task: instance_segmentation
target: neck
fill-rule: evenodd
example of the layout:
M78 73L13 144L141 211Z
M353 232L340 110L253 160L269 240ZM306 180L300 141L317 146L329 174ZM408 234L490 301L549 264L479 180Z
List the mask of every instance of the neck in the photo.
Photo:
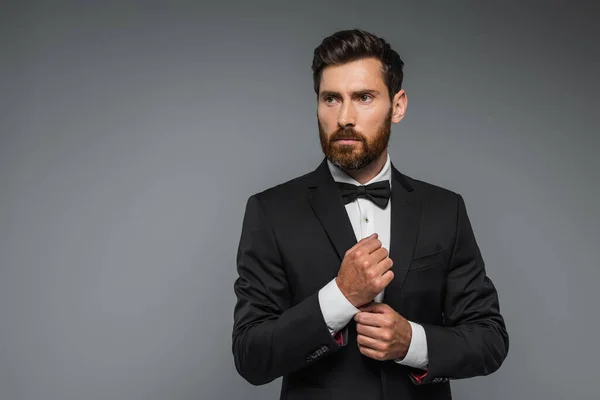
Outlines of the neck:
M380 173L387 160L387 148L379 157L368 165L361 169L355 170L347 170L343 169L343 171L354 179L361 184L364 184L372 179Z

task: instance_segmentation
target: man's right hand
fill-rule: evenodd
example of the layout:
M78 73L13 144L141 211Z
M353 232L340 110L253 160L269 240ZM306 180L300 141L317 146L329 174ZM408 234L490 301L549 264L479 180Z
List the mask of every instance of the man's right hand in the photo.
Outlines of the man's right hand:
M394 276L394 272L390 270L393 264L392 260L388 257L388 250L382 247L381 241L378 238L376 233L361 240L346 252L337 276L336 282L341 292L350 302L354 306L358 308L370 302L390 283Z

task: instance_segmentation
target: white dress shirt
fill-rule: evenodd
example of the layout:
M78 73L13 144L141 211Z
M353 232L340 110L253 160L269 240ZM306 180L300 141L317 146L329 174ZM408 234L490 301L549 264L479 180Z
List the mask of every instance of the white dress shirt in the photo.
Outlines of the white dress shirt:
M384 210L380 208L368 199L358 198L345 205L346 210L354 231L357 241L376 232L383 247L389 250L391 223L391 198ZM320 307L326 323L332 335L336 333L346 326L360 310L356 308L347 300L338 287L335 278L319 291L318 295ZM422 326L409 320L412 330L412 339L406 355L403 359L395 359L398 363L408 366L421 369L427 369L428 361L428 352L425 332ZM357 185L361 184L327 160L328 166L334 181ZM364 185L387 180L392 184L392 173L390 157L388 153L387 161L379 174ZM383 302L384 290L375 297L374 301Z

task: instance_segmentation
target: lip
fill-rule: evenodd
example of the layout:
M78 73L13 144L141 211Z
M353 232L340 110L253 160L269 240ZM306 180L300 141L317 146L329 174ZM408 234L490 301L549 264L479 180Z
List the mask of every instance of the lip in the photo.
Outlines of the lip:
M353 143L359 142L359 140L351 139L339 139L334 141L337 143L344 144L355 144Z

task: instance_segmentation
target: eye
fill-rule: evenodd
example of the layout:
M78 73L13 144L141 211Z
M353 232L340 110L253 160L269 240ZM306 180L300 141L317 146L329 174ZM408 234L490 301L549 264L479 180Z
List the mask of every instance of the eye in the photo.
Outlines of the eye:
M361 102L366 103L370 102L373 98L373 96L369 94L362 94L358 97Z
M332 103L336 100L335 97L331 96L327 96L325 97L324 98L324 102L327 104L334 104Z

